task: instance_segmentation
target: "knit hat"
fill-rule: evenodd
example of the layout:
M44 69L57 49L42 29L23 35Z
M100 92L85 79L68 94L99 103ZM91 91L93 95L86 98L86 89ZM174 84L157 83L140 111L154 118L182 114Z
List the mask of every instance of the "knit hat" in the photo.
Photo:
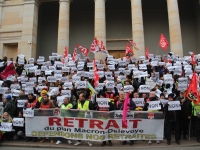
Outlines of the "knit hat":
M48 94L46 90L42 90L41 93L42 94L48 95L46 94Z
M12 98L11 95L7 95L6 98L7 99L11 99Z

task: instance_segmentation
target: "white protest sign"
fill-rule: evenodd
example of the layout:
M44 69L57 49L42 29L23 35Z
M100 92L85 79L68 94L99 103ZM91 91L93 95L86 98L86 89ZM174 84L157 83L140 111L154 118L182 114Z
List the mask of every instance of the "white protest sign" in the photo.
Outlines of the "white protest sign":
M56 95L57 95L59 91L59 87L50 87L49 92L48 91L49 96Z
M37 78L35 77L31 77L33 78L29 78L29 82L37 82Z
M95 87L96 90L103 90L103 87L106 85L103 83L99 83L98 86Z
M192 70L185 70L185 75L186 77L191 75L193 72Z
M165 66L165 62L159 62L160 67L161 66Z
M158 88L156 91L156 95L159 99L161 93L162 93Z
M127 85L125 86L124 87L124 92L132 92L133 90L133 86L131 85Z
M98 71L97 73L100 78L104 77L104 71Z
M68 67L62 67L62 72L70 72L70 68Z
M34 88L34 82L26 82L26 87L32 88L33 86Z
M92 62L88 62L87 65L87 67L91 68L89 67L94 67L94 63Z
M73 87L72 82L65 82L64 84L64 88L67 89L72 89Z
M108 69L111 70L115 70L115 65L108 65Z
M77 89L85 89L86 87L86 81L81 81L77 82Z
M48 76L47 78L48 82L53 82L53 83L57 81L55 80L57 80L55 76Z
M178 82L178 91L185 91L187 89L188 85L189 84L179 84Z
M149 85L140 85L139 89L139 93L149 93L150 92L150 88Z
M23 108L24 107L27 100L17 100L17 107L19 108Z
M27 109L23 109L23 116L26 117L34 117L34 110L31 109L33 108L25 108Z
M46 70L45 73L45 75L52 75L52 70Z
M71 97L71 90L63 90L62 89L61 94L66 96L67 97Z
M62 74L54 74L54 75L56 78L56 80L61 80L62 76Z
M2 122L1 121L0 130L1 131L9 131L7 132L12 131L12 123Z
M24 127L24 118L13 118L13 122L12 120L13 126L21 127Z
M156 84L153 80L146 78L146 83L145 81L146 85L150 85L149 86L152 90L156 85Z
M112 76L112 72L105 72L105 74L104 72L105 76Z
M74 76L76 75L72 76L72 82L77 82L81 81L81 77L79 76Z
M172 77L164 77L164 83L167 84L173 84L173 80Z
M10 88L13 89L18 90L16 89L20 89L20 85L18 84L11 84Z
M139 70L147 70L147 65L145 64L139 64Z
M32 88L30 87L25 87L25 95L27 95L31 93L34 93L33 86Z
M12 90L12 96L18 97L19 96L20 90Z
M136 67L135 66L134 64L129 64L128 67L128 69L132 69Z
M9 89L6 87L0 87L0 94L2 94L7 93L5 92Z
M41 70L35 70L35 75L41 75Z
M152 61L151 64L151 66L158 66L158 61Z
M48 87L46 86L37 86L38 93L39 92L43 91L41 90Z
M126 76L118 76L118 77L121 81L125 81L126 80Z
M63 102L63 101L66 96L65 95L63 96L57 96L58 107L59 106L60 108L60 106Z
M149 101L151 102L147 102L149 103L148 110L160 110L161 108L160 101Z
M139 56L139 60L143 60L141 61L145 60L145 56Z
M170 111L177 110L181 110L180 101L168 101L168 110Z
M109 103L108 105L109 102L109 99L107 98L97 98L97 103L99 107L109 107Z
M64 77L61 77L61 82L63 82L64 83L69 81L69 80L68 76Z
M188 84L188 78L186 77L180 77L182 78L178 78L178 83L181 84Z
M104 64L97 64L97 69L103 70L104 68Z
M106 88L113 89L114 87L114 81L110 81L106 82Z
M135 104L137 107L142 106L143 108L144 104L144 98L132 98L132 100Z

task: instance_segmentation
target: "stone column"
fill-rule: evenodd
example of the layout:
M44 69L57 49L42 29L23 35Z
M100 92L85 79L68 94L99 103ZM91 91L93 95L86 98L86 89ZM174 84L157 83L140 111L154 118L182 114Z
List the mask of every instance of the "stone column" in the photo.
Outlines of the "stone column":
M69 48L69 28L70 12L70 0L60 0L59 15L58 32L58 37L57 52L59 55L63 55L64 51L64 48L65 46Z
M144 56L145 54L144 37L143 20L142 7L142 3L141 1L143 0L131 0L131 4L132 18L132 39L136 44L139 49L139 50L136 51L133 47L134 55L136 57L138 57L140 54L140 56Z
M19 41L18 49L18 53L24 54L26 57L28 59L32 57L36 58L36 53L37 35L38 17L38 12L39 0L24 0L24 12L23 17L22 34L22 38L20 43Z
M182 41L181 30L180 23L179 12L177 0L167 0L168 12L169 28L170 40L170 44L169 42L171 50L171 51L178 55L180 56L178 57L183 57L183 50Z
M100 41L104 41L103 42L106 47L106 28L105 11L105 0L94 0L95 2L95 20L94 18L95 24L95 29L94 34L96 35L94 35L99 41L100 44ZM102 60L104 60L106 56L106 54L99 52L95 54L95 59Z
M4 1L5 0L0 0L0 29L2 25L2 8Z

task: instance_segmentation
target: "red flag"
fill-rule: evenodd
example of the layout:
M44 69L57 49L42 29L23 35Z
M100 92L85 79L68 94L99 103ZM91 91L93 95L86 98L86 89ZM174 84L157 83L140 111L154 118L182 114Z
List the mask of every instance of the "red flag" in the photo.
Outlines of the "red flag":
M128 43L126 44L126 48L125 55L128 60L129 59L134 55L133 51Z
M0 77L3 79L5 79L10 76L16 74L16 70L15 70L13 62L11 62L2 72L1 74L0 72Z
M97 71L95 58L94 60L94 69L93 67L94 71L94 85L95 87L98 86L99 81L99 77Z
M146 47L146 58L149 59L149 54L148 47Z
M186 91L186 97L190 100L194 102L196 104L200 103L199 102L199 97L197 87L197 79L196 72L194 72L192 78L188 87Z
M136 43L132 41L129 40L130 44L134 47L135 50L139 50L140 49L136 47Z
M126 119L128 108L129 101L129 97L130 93L127 93L124 103L123 110L123 117L122 115L123 118L122 119L124 124L127 125Z
M163 58L163 62L167 63L165 62L167 62L165 55Z
M196 62L194 57L194 53L192 51L191 58L191 63L194 65L196 65Z
M104 41L101 41L101 45L100 50L101 52L109 54L108 53L108 51L107 51L105 46L103 42Z
M76 61L77 51L76 45L74 48L74 52L72 58L73 61Z
M163 34L161 34L159 44L160 47L164 49L162 50L166 50L168 46L169 45L167 40L166 39Z
M63 57L63 62L62 60L63 64L65 59L68 55L68 49L65 45Z
M79 48L81 52L84 57L87 57L89 53L89 51L86 47L85 49L84 47L79 45Z
M99 46L99 42L95 37L91 45L90 50L91 52L95 53L99 51L100 50Z

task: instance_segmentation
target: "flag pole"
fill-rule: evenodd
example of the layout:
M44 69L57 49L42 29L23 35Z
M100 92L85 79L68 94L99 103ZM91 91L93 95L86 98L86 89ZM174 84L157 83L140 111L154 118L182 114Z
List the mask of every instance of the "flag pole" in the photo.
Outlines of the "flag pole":
M157 55L159 47L159 43L158 46L156 54Z

